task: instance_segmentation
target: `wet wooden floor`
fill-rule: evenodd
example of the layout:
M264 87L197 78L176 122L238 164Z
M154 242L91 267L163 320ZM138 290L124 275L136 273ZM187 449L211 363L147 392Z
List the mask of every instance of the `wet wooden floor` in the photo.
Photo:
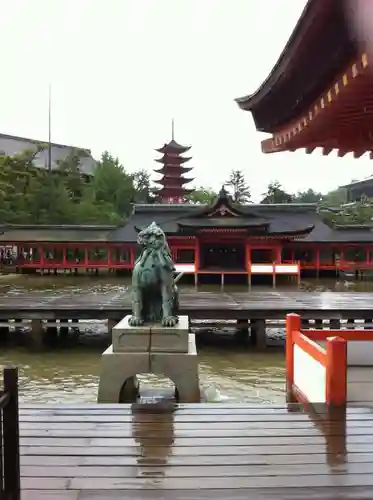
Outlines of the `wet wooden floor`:
M326 319L371 318L373 314L372 293L296 292L273 291L221 292L198 291L193 289L182 289L180 293L180 314L188 314L191 318L200 319L231 319L248 318L283 319L285 314L289 312L295 312L300 314L305 318L315 319L315 313L318 313L317 318ZM59 293L52 295L37 291L23 292L15 294L3 294L0 298L0 319L53 319L57 318L94 319L119 319L131 311L131 299L130 294L127 290L119 291L115 290L99 292L85 291Z
M203 499L313 500L373 499L373 409L363 405L348 408L345 413L333 414L301 411L297 405L278 407L209 404L172 406L160 405L87 405L39 407L21 406L20 413L22 500L43 500L129 499L133 500L178 499L188 500Z

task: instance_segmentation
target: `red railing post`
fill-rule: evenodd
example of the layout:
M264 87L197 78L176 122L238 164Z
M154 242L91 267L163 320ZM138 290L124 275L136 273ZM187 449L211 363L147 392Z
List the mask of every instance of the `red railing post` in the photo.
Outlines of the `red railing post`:
M326 349L327 356L326 377L326 402L328 406L344 406L347 401L347 341L340 337L327 338Z
M293 331L299 331L301 326L301 319L299 315L292 313L286 315L286 380L286 387L287 397L290 399L293 393L294 375L294 359L293 336Z

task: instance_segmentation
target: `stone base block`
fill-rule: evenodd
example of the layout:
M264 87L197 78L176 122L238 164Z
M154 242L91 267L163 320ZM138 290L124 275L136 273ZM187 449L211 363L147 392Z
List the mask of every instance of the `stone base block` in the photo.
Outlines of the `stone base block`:
M164 327L160 325L151 325L151 345L150 352L154 353L157 352L171 352L188 353L189 320L188 316L179 316L179 323L174 327Z
M134 327L129 325L129 320L132 315L127 315L118 323L112 328L112 347L114 352L149 352L151 335L151 330L149 325L143 325Z
M123 397L128 397L127 386L129 392L135 393L136 387L136 375L143 373L152 373L167 377L173 381L176 388L178 402L185 403L200 402L200 395L198 365L198 359L194 334L188 334L188 352L181 353L173 352L155 352L148 353L142 352L138 353L132 352L114 352L111 345L103 354L101 360L101 373L98 394L98 403L113 403L124 402Z
M164 327L159 324L149 324L136 327L129 326L129 320L131 316L128 315L112 328L112 343L114 352L179 352L188 353L188 343L189 321L188 316L179 316L179 323L174 327Z

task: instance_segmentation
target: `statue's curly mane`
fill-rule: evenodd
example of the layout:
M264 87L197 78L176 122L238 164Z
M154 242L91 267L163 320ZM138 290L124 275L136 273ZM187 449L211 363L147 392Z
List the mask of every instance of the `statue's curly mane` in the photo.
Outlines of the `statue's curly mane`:
M153 222L150 226L139 232L138 237L138 242L143 248L140 255L136 261L135 265L138 264L143 268L148 261L151 265L151 269L161 266L165 270L172 272L174 271L174 266L170 249L167 242L164 232L157 226Z

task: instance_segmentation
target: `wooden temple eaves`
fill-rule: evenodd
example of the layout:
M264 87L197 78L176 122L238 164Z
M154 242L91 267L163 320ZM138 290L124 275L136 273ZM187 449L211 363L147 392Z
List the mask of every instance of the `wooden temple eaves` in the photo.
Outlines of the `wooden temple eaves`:
M304 147L308 155L317 148L321 148L324 156L335 150L339 151L337 156L342 157L351 151L356 159L366 152L370 152L372 158L373 142L373 135L370 129L373 118L373 87L372 62L368 54L364 52L360 55L306 111L292 122L282 127L274 133L272 137L262 142L262 152L267 153L286 151L294 151Z
M262 152L269 153L305 149L308 154L320 148L325 156L336 150L339 157L352 152L356 158L373 151L373 134L371 130L371 124L373 117L373 68L372 53L367 52L363 39L354 32L353 25L358 6L338 0L309 0L295 28L278 61L265 81L254 94L235 100L241 109L252 113L257 130L272 135L262 142Z

